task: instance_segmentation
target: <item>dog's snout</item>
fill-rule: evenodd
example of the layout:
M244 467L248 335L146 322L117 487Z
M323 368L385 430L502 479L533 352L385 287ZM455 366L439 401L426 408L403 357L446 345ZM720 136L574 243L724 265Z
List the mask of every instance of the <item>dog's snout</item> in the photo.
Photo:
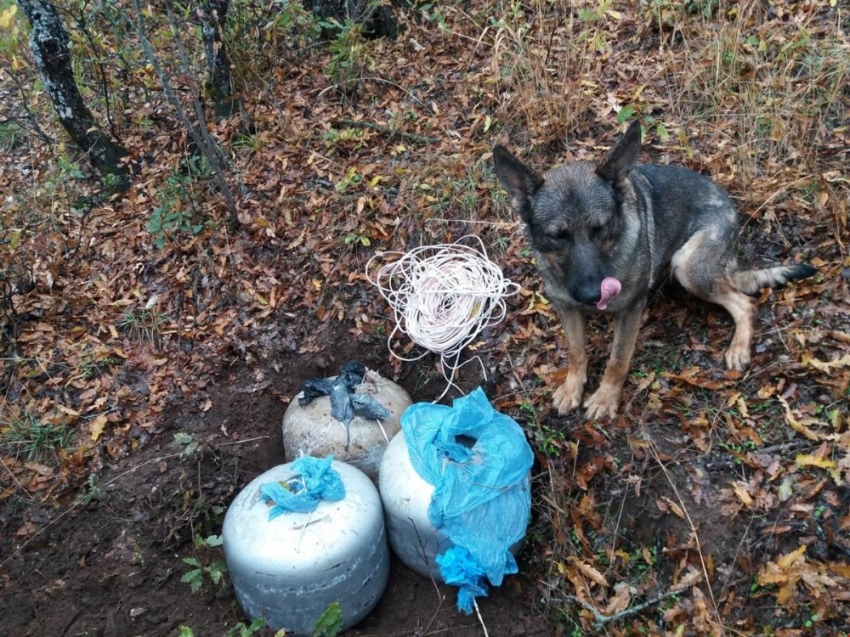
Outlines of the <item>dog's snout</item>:
M577 286L574 295L577 301L584 304L593 305L600 301L601 297L601 285L596 279L585 278L580 281Z

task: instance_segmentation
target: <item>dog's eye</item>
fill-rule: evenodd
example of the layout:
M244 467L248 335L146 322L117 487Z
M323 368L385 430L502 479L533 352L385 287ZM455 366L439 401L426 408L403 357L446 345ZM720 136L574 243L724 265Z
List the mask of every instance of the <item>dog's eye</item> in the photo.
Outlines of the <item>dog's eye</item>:
M590 227L590 233L592 238L599 238L603 236L605 232L606 226L604 225L596 225Z
M553 239L559 242L570 242L572 239L572 234L569 230L565 229L559 229L551 235Z

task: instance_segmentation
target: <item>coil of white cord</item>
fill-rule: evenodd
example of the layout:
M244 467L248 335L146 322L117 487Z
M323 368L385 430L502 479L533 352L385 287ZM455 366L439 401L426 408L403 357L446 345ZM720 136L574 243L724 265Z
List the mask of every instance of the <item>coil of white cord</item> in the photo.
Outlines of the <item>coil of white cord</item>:
M378 252L367 262L366 275L393 309L395 326L388 338L388 347L393 356L406 361L419 360L425 353L408 359L395 352L392 346L393 339L399 332L407 335L418 345L440 356L443 374L449 384L437 401L452 387L462 350L474 341L481 331L502 321L506 313L505 299L518 291L519 286L504 277L498 265L490 261L480 237L468 234L455 243L420 247L406 253L392 252ZM374 271L376 259L398 257ZM476 240L479 246L462 245L463 240Z

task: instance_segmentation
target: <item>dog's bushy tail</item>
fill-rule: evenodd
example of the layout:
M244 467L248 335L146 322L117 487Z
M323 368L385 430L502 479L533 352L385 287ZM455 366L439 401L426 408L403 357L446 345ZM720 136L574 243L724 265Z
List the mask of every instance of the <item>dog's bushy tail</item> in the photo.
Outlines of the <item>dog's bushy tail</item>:
M734 276L735 285L740 291L750 295L756 295L761 288L775 288L786 284L791 281L807 278L815 274L818 270L811 265L803 264L794 264L796 265L779 266L756 270L737 271Z

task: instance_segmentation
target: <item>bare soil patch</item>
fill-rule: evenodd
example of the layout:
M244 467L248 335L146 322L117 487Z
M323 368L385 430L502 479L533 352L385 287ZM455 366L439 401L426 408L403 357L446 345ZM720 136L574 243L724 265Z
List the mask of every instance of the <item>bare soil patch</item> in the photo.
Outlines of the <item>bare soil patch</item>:
M115 464L98 478L97 497L77 506L47 504L16 498L5 502L0 519L2 523L3 587L0 597L0 616L4 635L93 635L112 637L131 635L175 635L181 625L192 627L196 635L221 635L244 619L229 585L215 586L207 577L197 594L180 577L191 568L182 559L193 556L206 566L222 557L220 549L197 547L192 538L220 533L223 512L241 488L260 473L285 461L280 426L287 402L308 378L330 375L353 355L373 368L391 376L382 342L357 343L348 337L346 325L337 324L323 330L324 351L307 355L276 354L272 363L252 368L242 365L223 372L208 388L211 407L206 411L174 404L145 448ZM416 575L394 558L389 584L378 608L349 635L481 635L479 620L456 611L454 590ZM512 577L479 605L491 636L551 636L553 630L540 611L532 611L536 588L527 576ZM422 368L410 366L398 382L413 392ZM190 435L199 447L183 457L184 446L173 444L177 432ZM25 544L16 532L22 520L42 530Z

